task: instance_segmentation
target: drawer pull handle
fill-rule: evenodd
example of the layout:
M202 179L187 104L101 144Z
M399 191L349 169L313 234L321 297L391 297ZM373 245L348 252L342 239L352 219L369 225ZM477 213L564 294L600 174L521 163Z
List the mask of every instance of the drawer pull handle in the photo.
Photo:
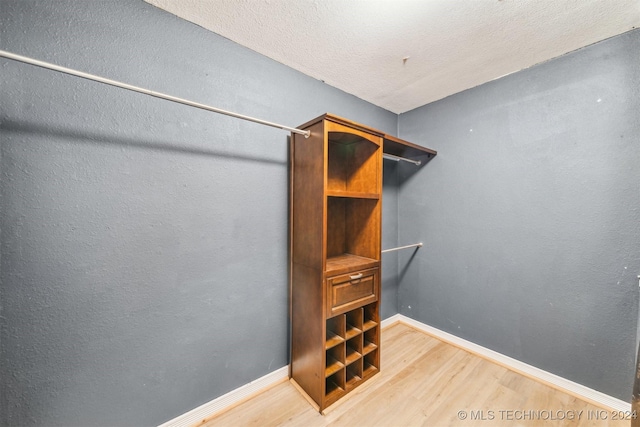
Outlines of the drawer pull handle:
M359 279L363 277L363 274L361 273L359 273L355 275L351 275L350 278L351 280L355 280Z

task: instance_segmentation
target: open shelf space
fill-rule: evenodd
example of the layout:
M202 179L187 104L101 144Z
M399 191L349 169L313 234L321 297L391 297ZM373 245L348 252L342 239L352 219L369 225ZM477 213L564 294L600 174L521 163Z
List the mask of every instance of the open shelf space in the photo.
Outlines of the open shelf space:
M357 199L334 197L327 197L327 270L344 269L358 269L367 268L368 265L375 266L371 261L379 261L380 253L380 220L379 209L380 199Z
M378 159L380 147L371 141L355 133L341 132L328 132L328 150L327 191L336 191L375 194L379 192L379 182L380 176Z

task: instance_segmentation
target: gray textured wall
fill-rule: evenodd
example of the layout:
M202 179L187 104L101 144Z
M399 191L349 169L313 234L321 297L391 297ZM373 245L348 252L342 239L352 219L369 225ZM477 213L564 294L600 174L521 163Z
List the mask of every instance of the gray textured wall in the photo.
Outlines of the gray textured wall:
M530 364L629 402L634 372L638 293L637 275L640 271L640 30L636 30L401 115L399 119L400 137L438 149L439 155L418 173L409 176L410 166L401 165L398 204L399 241L421 239L427 244L416 256L399 283L399 312ZM402 254L400 266L408 255Z
M382 250L398 246L398 226L397 222L398 212L398 191L399 187L397 162L387 160L383 160L383 193L382 216L383 227L382 228ZM387 318L398 313L397 299L398 291L398 254L396 252L382 254L381 266L382 270L382 301L380 314L383 319Z
M287 364L287 133L0 59L0 425L150 425L162 422ZM402 313L562 376L629 401L631 389L638 300L635 276L639 272L638 140L640 32L636 31L399 116L401 137L440 150L438 156L423 168L384 161L383 247L425 241L425 248L383 256L383 318L396 313L396 297ZM394 133L396 116L294 71L140 1L4 0L0 2L0 48L266 119L296 125L327 111Z
M288 363L287 194L287 132L178 105L7 60L0 60L0 203L0 344L0 425L151 425L161 423ZM0 48L234 111L295 126L328 111L394 134L397 116L301 74L140 1L4 0L0 1ZM385 205L385 219L395 227L394 208ZM385 185L385 197L394 202L394 186ZM383 312L395 314L395 299L390 301Z

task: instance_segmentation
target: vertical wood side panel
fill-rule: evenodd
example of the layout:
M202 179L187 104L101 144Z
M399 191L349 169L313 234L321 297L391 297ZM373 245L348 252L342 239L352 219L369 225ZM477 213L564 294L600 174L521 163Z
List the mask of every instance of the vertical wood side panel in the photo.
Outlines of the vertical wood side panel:
M307 128L311 133L309 139L297 134L293 136L292 180L291 257L292 266L291 301L292 324L291 329L291 378L321 407L324 396L325 336L325 322L323 314L323 275L325 247L325 227L326 206L324 194L325 180L325 138L323 122L319 122Z
M300 135L294 135L293 140L294 147L293 172L293 194L292 243L293 262L303 264L313 268L323 269L323 252L324 194L324 135L322 122L310 127L311 135L308 139Z
M318 304L323 298L322 275L321 271L299 264L294 263L293 268L292 309L293 320L292 325L292 377L307 394L321 406L324 394L325 338L325 323L323 315L323 304Z

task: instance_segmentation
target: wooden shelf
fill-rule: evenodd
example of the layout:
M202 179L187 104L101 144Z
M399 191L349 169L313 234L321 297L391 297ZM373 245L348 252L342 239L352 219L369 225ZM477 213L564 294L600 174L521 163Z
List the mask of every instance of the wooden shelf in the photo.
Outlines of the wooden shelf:
M329 356L327 356L327 366L325 370L325 377L328 377L334 374L342 369L345 365L341 362L334 359Z
M346 340L342 337L336 334L328 332L327 335L332 335L327 338L325 345L325 349L329 349L345 341Z
M363 331L366 331L371 329L377 326L377 324L375 321L371 320L368 320L364 322L363 327Z
M412 143L390 135L385 134L383 138L383 153L405 158L414 159L417 157L427 156L431 157L437 155L437 151Z
M347 340L352 338L362 333L363 332L359 329L353 326L348 325L347 328L345 337Z
M346 361L345 365L348 365L356 361L361 358L362 355L356 351L348 348L345 362Z
M327 190L327 196L331 197L350 198L373 199L377 200L380 199L380 194L376 193L370 193L350 191L334 190Z
M334 275L356 270L360 270L377 267L381 263L377 260L346 253L340 255L327 258L325 272L329 275Z
M371 342L365 341L363 348L362 356L370 353L376 349L378 348L377 345Z

